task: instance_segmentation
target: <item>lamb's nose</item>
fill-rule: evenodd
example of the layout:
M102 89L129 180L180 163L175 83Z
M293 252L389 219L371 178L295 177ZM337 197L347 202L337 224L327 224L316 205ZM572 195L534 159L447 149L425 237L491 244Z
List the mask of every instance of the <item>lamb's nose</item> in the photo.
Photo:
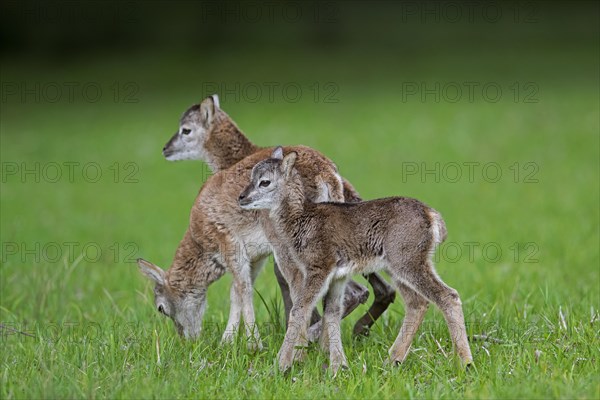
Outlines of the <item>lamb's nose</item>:
M242 193L241 195L240 193L239 200L243 200L246 196Z

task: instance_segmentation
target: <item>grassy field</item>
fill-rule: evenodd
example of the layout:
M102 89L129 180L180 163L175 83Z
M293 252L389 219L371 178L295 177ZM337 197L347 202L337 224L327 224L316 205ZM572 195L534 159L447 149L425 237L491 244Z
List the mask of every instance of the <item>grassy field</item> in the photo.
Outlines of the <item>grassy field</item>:
M357 53L349 49L332 59L326 52L275 58L269 53L237 51L235 61L244 60L244 68L232 67L234 57L225 52L213 56L208 64L203 57L164 52L158 60L154 54L73 60L69 65L20 59L4 60L1 132L2 187L1 206L0 398L324 398L600 398L599 149L598 37L594 41L545 45L545 38L515 46L511 40L481 49L475 58L465 50L412 53L410 60L396 52ZM441 313L431 308L404 365L393 369L382 364L400 327L404 311L399 299L375 325L369 338L352 339L351 327L368 307L363 305L343 322L343 340L351 368L332 381L325 367L328 359L316 349L286 377L277 372L276 356L284 334L281 298L269 263L256 283L255 308L267 349L257 354L248 353L241 337L233 347L218 343L227 318L230 276L211 286L202 339L191 344L180 339L171 323L154 311L151 286L139 273L133 260L140 256L167 268L187 225L190 207L208 171L202 162L167 163L159 152L176 127L180 113L214 89L221 94L221 105L257 145L304 144L319 149L336 161L343 175L368 199L392 195L417 197L443 213L450 235L438 253L437 272L461 294L476 367L465 372L459 367ZM266 81L300 86L301 97L276 89L272 100L266 95ZM64 87L68 82L78 83L71 102ZM466 81L476 83L472 101L467 96ZM97 95L82 86L91 82L102 91ZM360 55L376 62L361 62L346 70ZM58 83L63 93L56 99L51 83ZM256 85L264 91L254 102ZM21 96L24 87L38 93Z

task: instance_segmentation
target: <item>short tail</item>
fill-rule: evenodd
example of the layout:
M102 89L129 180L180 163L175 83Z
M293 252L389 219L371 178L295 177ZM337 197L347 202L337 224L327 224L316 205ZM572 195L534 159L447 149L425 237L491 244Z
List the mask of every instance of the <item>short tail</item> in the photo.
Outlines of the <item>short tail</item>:
M433 209L429 209L429 214L431 221L431 230L433 241L432 245L432 249L434 249L440 244L444 242L447 236L447 231L445 223L440 213Z

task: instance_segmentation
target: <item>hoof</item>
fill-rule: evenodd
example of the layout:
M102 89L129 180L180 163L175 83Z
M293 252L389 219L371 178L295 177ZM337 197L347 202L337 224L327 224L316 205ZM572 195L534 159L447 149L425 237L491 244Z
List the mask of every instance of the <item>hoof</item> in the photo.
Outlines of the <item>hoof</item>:
M279 368L281 372L284 372L291 368L292 364L295 362L301 362L304 360L306 353L306 347L297 346L291 350L285 349L286 350L281 349L279 352L278 359Z
M261 351L265 348L260 340L250 339L248 340L247 347L248 351L255 353Z
M331 357L330 362L330 369L333 375L333 377L336 377L339 371L342 370L348 370L348 364L345 356L343 354L335 357Z
M396 367L402 364L402 361L395 359L388 358L384 361L383 366L384 368L391 367Z
M345 364L338 364L340 365L333 364L330 366L333 378L337 377L340 372L340 371L344 371L349 369L348 365L344 363Z
M226 333L223 335L220 343L223 345L230 345L234 343L234 334L230 334Z
M283 357L279 357L278 365L281 373L285 373L289 371L293 365L294 361L300 361L295 358L295 356L290 357L286 356L281 356Z
M370 332L370 326L357 323L354 328L353 331L353 336L356 337L365 337L369 336Z

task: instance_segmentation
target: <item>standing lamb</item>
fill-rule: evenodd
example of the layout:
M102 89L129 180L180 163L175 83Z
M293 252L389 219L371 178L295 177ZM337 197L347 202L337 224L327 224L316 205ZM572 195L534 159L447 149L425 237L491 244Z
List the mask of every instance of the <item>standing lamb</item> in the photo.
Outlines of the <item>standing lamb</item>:
M417 200L403 197L395 197L357 203L310 203L295 165L302 161L302 156L292 151L283 158L283 148L277 148L269 159L260 162L252 169L251 182L239 197L240 207L249 210L268 210L275 231L288 246L283 257L275 249L275 256L290 286L293 305L284 342L279 353L279 366L282 371L288 370L295 358L302 358L307 342L307 328L311 311L321 296L325 296L321 347L330 353L330 365L335 374L340 367L348 366L342 345L340 327L343 292L351 274L386 270L398 287L409 286L414 292L401 292L405 302L406 314L402 327L389 353L390 362L403 362L417 330L422 321L429 302L433 302L444 314L454 344L464 364L473 362L467 338L461 302L457 291L445 284L436 273L432 259L436 247L446 239L446 230L444 221L438 212Z

